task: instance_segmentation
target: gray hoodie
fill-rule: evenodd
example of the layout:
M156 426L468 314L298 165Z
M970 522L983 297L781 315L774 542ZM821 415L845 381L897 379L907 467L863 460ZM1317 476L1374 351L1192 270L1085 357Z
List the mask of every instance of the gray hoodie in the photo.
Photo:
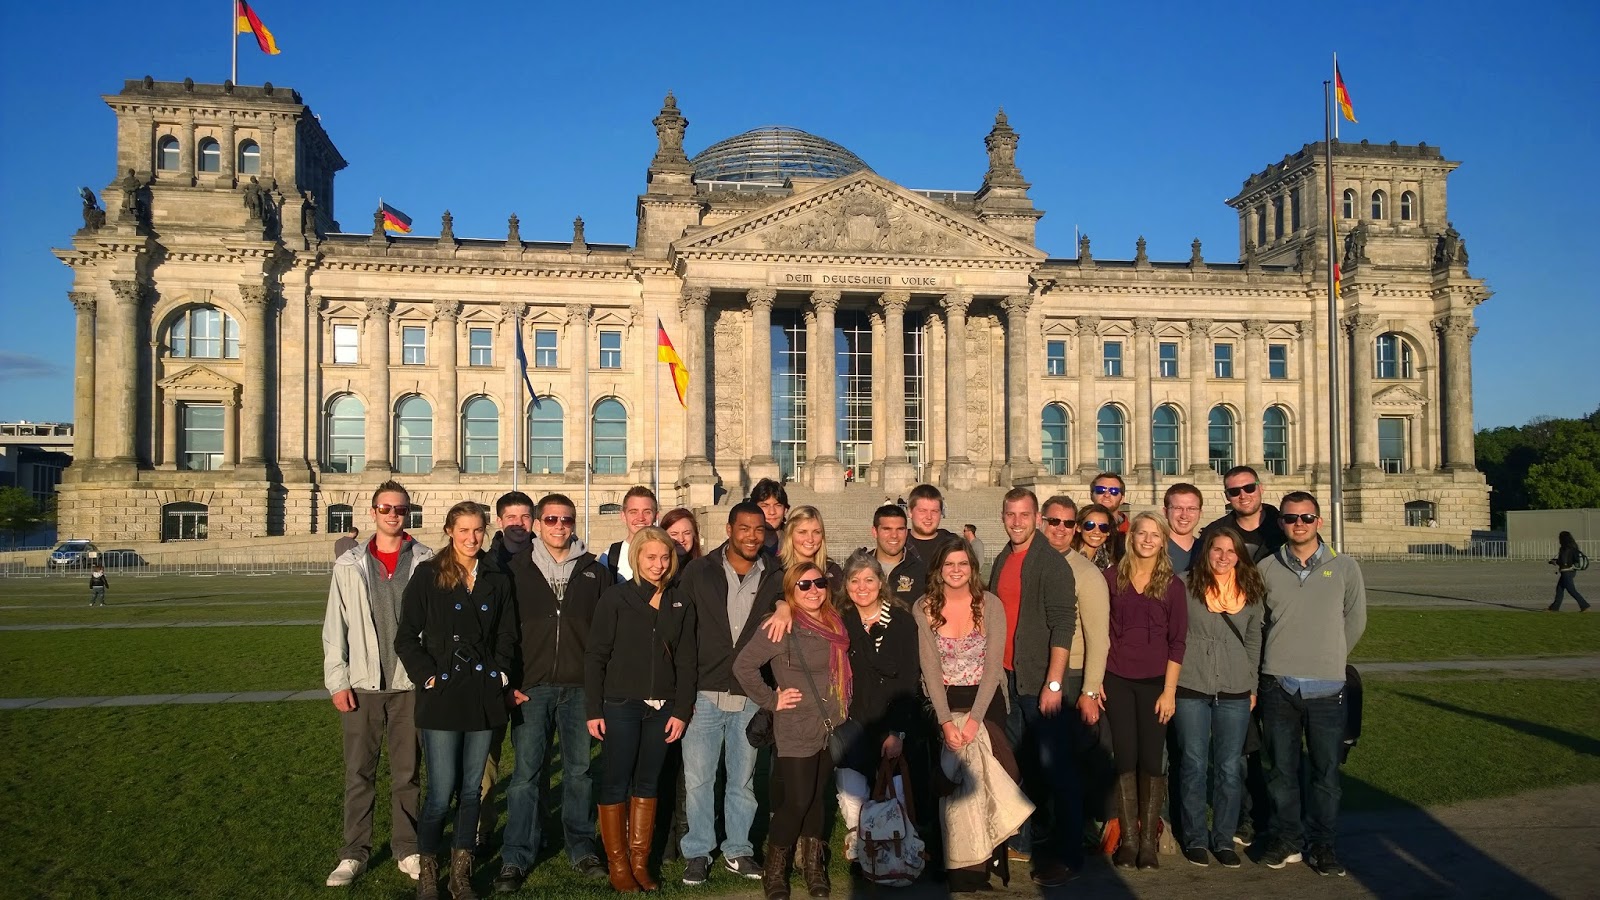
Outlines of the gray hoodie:
M586 545L574 535L570 541L564 560L557 561L543 542L536 539L532 546L532 560L551 587L554 592L558 603L564 599L566 587L572 576L576 562L586 551Z

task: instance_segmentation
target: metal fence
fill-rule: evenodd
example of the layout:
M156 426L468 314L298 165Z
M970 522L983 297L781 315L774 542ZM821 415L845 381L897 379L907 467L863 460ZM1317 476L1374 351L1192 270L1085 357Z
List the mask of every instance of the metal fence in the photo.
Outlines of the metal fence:
M142 577L166 575L216 576L220 575L261 576L282 574L305 575L326 575L331 572L332 560L310 561L303 559L284 559L260 558L238 561L218 559L194 558L178 562L147 563L109 567L104 571L112 578ZM89 566L65 567L26 565L19 562L0 562L0 577L57 578L88 578Z
M1351 555L1364 560L1438 562L1476 560L1485 561L1545 561L1554 557L1557 548L1554 541L1512 542L1501 540L1475 540L1462 545L1443 543L1420 543L1383 549L1355 548L1348 551ZM1600 553L1600 541L1580 541L1579 546L1586 555L1592 558Z

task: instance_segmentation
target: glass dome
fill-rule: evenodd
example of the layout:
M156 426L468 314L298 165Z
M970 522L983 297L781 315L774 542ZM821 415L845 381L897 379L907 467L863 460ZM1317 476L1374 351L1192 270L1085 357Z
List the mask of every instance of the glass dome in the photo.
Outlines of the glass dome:
M691 160L696 181L758 182L780 184L792 177L809 178L839 178L870 167L852 152L833 142L801 130L783 126L763 126L720 141L703 150Z

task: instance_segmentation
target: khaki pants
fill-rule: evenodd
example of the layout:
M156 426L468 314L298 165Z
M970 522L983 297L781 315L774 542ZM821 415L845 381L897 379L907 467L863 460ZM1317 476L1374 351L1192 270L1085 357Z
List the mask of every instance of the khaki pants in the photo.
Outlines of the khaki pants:
M340 715L345 766L344 843L338 858L367 862L372 850L372 823L376 792L376 774L382 747L386 740L389 754L392 831L390 846L396 861L417 852L420 738L414 720L415 694L411 691L383 692L356 692L357 709Z

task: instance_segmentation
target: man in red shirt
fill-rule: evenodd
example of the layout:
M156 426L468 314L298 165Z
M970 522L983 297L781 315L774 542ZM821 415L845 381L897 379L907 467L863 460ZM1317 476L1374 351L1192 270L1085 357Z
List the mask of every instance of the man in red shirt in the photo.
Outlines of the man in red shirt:
M1063 690L1076 623L1076 590L1071 566L1037 531L1039 507L1036 495L1026 488L1014 488L1005 495L1002 511L1008 544L996 559L990 575L990 590L999 597L1007 615L1004 660L1010 704L1007 730L1022 771L1024 790L1037 808L1035 816L1011 844L1014 857L1033 859L1033 880L1043 888L1063 885L1082 864L1081 789L1074 765L1067 717L1061 714Z

